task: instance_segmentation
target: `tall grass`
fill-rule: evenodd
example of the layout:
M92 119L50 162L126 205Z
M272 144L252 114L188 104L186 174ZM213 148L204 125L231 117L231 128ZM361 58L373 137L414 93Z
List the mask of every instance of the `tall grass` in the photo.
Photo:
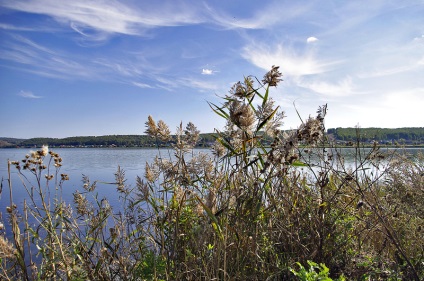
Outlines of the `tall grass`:
M221 104L208 104L215 113L226 120L225 128L216 131L217 138L210 154L197 153L194 148L199 140L199 130L191 123L177 127L175 143L165 156L158 148L158 157L151 163L146 163L144 177L138 177L135 186L127 185L124 171L118 167L115 183L122 207L114 211L106 198L99 198L95 190L100 183L83 176L84 192L74 192L74 202L64 202L60 192L69 176L61 172L62 160L58 154L44 148L27 156L21 161L8 161L9 178L1 182L5 193L8 186L10 203L3 217L10 235L0 235L0 278L7 280L298 280L329 280L333 278L359 280L422 280L424 276L424 193L424 157L420 154L415 160L396 153L388 154L380 150L377 144L371 149L364 149L358 141L355 146L355 166L345 166L343 153L325 135L326 105L320 106L315 116L302 121L299 128L288 133L281 129L285 115L271 97L272 88L282 82L278 67L273 67L261 80L249 76L235 84ZM169 127L162 120L156 123L150 115L146 123L146 133L159 143L171 139ZM16 169L29 198L20 209L16 207L10 171Z

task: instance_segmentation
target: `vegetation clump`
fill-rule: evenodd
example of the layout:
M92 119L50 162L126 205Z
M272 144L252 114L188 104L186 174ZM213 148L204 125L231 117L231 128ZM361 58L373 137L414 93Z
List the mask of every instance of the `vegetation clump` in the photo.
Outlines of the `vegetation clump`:
M385 153L376 144L370 149L361 148L359 141L354 145L355 166L346 165L341 151L326 136L324 122L328 105L319 106L316 115L302 121L297 130L286 132L281 129L285 115L270 96L273 87L277 87L282 80L279 68L274 66L261 81L250 76L235 84L220 105L208 104L215 113L226 120L225 129L216 131L216 139L210 154L198 153L194 148L199 141L199 130L191 123L177 127L175 143L167 156L160 149L153 163L146 163L144 177L137 177L135 187L127 184L124 171L118 167L114 183L121 199L119 209L115 211L106 198L98 198L96 191L99 182L83 177L84 192L75 192L72 204L61 199L61 190L69 177L61 172L62 160L58 154L45 148L28 155L21 161L10 161L8 182L10 203L4 218L11 227L10 239L0 235L0 277L5 280L212 280L413 280L424 279L424 208L422 200L424 193L424 158L411 159L402 155ZM169 140L171 134L167 125L148 116L146 132L156 144ZM15 167L29 196L21 209L15 207L10 170ZM270 137L271 147L266 146Z

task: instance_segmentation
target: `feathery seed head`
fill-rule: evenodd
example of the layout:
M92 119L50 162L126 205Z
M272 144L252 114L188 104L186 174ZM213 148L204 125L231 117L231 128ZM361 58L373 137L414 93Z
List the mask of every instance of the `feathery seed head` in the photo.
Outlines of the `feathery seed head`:
M144 124L146 125L146 129L145 133L151 137L156 137L158 133L158 129L154 120L152 116L150 115L148 117L148 121Z
M272 66L271 70L265 74L265 75L262 81L264 84L268 84L270 86L276 87L280 81L282 81L281 77L283 73L279 72L279 66Z
M42 156L46 156L48 153L49 152L48 147L47 145L43 145L40 151L40 155Z
M230 94L233 96L242 100L245 98L251 98L254 92L254 83L252 77L248 76L247 78L246 76L243 83L239 81L240 82L235 83L230 90Z
M242 99L244 98L246 94L246 90L243 84L240 81L235 84L234 84L230 90L230 94L238 98Z
M191 122L189 122L186 127L185 132L184 130L186 141L191 147L195 147L199 139L200 132L195 125Z
M213 145L212 148L212 152L216 157L221 158L225 153L225 147L217 140L216 140Z
M157 133L159 140L165 142L169 141L171 137L171 133L167 125L164 121L160 120L159 120L157 124Z
M148 181L152 183L156 181L157 177L157 175L153 169L152 168L154 167L150 166L146 161L145 170L145 177L147 180Z
M11 243L9 243L7 239L2 236L4 235L0 235L0 259L2 259L6 258L6 260L15 257L16 253L16 250Z
M76 206L77 213L81 215L85 215L89 214L89 203L86 197L77 191L74 194L73 192L74 202Z
M250 130L252 125L254 125L255 121L255 117L253 111L248 104L245 104L237 100L233 100L229 105L230 121L238 127L244 130Z
M38 154L37 151L30 151L31 158L36 159L38 158Z

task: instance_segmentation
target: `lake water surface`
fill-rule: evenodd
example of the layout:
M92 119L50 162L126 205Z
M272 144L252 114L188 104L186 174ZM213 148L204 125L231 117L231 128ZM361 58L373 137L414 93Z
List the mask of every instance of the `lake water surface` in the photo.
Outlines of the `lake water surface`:
M72 193L77 190L83 191L83 184L82 179L83 175L89 176L91 182L97 181L108 182L114 182L116 173L118 166L124 170L128 185L135 186L135 181L137 176L144 177L145 162L152 162L158 153L158 149L140 148L57 148L52 150L60 155L63 160L59 175L62 173L69 175L69 181L65 181L63 187L63 197L67 203L71 203L73 199ZM3 190L0 199L0 212L5 212L5 208L10 205L9 201L9 190L7 180L7 163L8 159L12 161L19 161L25 158L25 155L30 153L30 149L19 148L17 149L0 149L0 176L3 180ZM12 165L11 174L13 191L14 203L20 206L23 202L23 198L27 198L26 192L21 183L16 168ZM96 189L100 198L107 197L113 204L118 198L115 185L105 184L98 183ZM162 148L160 152L163 157L167 156L173 152ZM24 171L28 178L35 181L35 177L29 171ZM196 149L196 152L209 152L209 149ZM48 155L46 159L51 158Z
M135 186L135 180L137 175L143 178L145 163L147 162L151 163L158 153L158 149L138 148L58 148L53 150L58 153L63 159L63 165L59 173L65 173L69 175L70 180L65 182L63 188L63 197L67 203L71 203L73 199L72 194L75 190L82 190L82 178L83 174L90 177L91 182L96 180L106 182L114 182L115 178L114 174L119 166L124 170L127 180L126 185ZM2 182L3 188L0 199L0 212L4 214L6 206L10 206L7 178L7 159L21 161L31 150L20 148L18 149L0 149L0 176L3 180ZM23 199L27 198L26 193L17 175L16 169L12 165L12 181L14 196L14 202L19 205L23 204ZM98 184L97 191L100 199L106 196L112 204L118 200L118 196L115 185L102 184ZM165 158L173 154L172 150L165 149L161 149L161 155ZM408 153L415 154L419 151L424 151L422 148L411 148L406 150ZM343 155L354 155L354 149L342 149ZM195 153L200 152L210 153L210 149L194 149ZM346 162L349 163L352 158L346 157ZM29 179L34 179L30 175Z

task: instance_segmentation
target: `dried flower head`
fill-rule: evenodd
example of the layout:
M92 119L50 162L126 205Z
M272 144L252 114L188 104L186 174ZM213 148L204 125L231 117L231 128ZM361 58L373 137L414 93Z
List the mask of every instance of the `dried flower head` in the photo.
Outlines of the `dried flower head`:
M226 151L224 146L217 140L216 140L212 146L212 152L216 157L220 158L225 155L225 153Z
M298 140L313 145L317 143L322 138L324 134L322 126L322 122L319 119L310 117L305 123L301 125L297 131Z
M148 121L145 123L146 127L145 133L151 137L156 137L158 133L158 129L154 120L150 114L148 117Z
M83 183L83 187L86 191L91 192L95 190L97 183L97 181L94 181L94 183L91 183L91 182L88 176L87 176L83 174L83 178L82 179Z
M173 193L174 193L174 200L178 202L180 202L183 198L185 192L184 191L180 186L175 186Z
M255 122L255 118L254 113L249 104L245 104L237 100L233 100L229 105L230 121L238 127L242 129L247 131L251 129Z
M125 193L129 192L125 185L126 180L125 177L125 172L123 169L122 170L118 164L118 168L115 174L115 183L117 186L117 191L121 193Z
M267 85L276 87L281 80L282 82L281 75L282 77L282 73L278 71L279 67L280 66L272 66L271 70L265 74L265 75L262 81L265 84L269 84Z
M280 132L280 128L283 124L283 122L282 120L286 117L284 111L280 111L282 112L277 112L272 119L268 122L267 123L265 127L265 133L273 138L275 138Z
M69 180L69 176L67 174L63 174L62 172L61 176L61 180L64 181Z
M135 194L138 196L138 200L143 201L147 200L149 196L149 187L138 175L136 178L137 193Z
M176 151L176 155L181 152L184 153L188 151L189 151L190 148L192 148L190 144L188 144L187 139L185 136L184 130L183 129L182 122L179 123L181 124L177 127L176 136L176 143L172 145Z
M30 151L30 155L32 159L37 159L39 157L37 151Z
M240 82L235 83L230 90L231 97L232 96L241 99L248 98L248 99L252 97L255 91L254 88L254 84L253 80L251 76L245 77L245 78L243 83L239 81Z
M158 176L158 174L156 170L155 170L153 165L149 165L147 161L146 163L145 168L145 177L147 180L148 181L152 183L156 181Z
M184 131L187 144L188 144L192 147L195 147L197 143L199 140L200 131L197 128L192 122L189 122L186 126L186 127L185 131Z
M171 136L170 130L169 129L167 125L164 121L160 120L159 120L157 124L157 132L159 140L166 142L170 140Z
M43 145L40 151L40 155L43 156L47 156L48 152L49 152L48 147L47 145Z
M235 83L230 90L230 94L236 97L241 99L245 97L246 95L247 90L245 88L243 84L239 81L240 82Z
M4 235L0 235L0 259L10 259L14 257L16 253L16 250L11 243L9 243L7 239L2 236Z
M89 203L86 197L77 191L73 194L74 198L74 202L76 206L77 213L80 215L86 215L90 213Z

